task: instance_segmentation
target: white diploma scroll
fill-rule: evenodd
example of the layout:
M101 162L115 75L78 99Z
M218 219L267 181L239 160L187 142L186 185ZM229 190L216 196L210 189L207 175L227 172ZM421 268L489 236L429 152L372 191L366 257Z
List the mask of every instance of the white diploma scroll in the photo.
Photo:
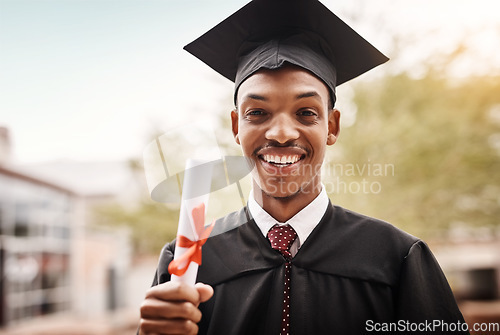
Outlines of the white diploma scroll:
M206 161L187 159L182 188L182 196L179 221L177 235L177 241L173 260L177 260L190 250L189 248L179 247L179 236L182 236L192 241L197 241L201 238L199 235L200 229L196 228L192 213L195 208L199 209L201 204L206 212L210 192L212 176L212 164ZM181 281L194 286L196 280L198 269L198 264L194 262L187 264L187 260L178 266L182 268L188 266L187 270L183 275L179 276L172 274L171 281Z

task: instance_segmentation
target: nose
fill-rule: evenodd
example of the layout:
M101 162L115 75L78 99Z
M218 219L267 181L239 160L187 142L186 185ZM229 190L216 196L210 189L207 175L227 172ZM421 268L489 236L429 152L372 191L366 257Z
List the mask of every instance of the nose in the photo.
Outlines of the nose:
M273 140L281 144L287 143L287 142L295 140L299 137L299 132L292 117L284 113L274 116L267 130L265 135L267 140Z

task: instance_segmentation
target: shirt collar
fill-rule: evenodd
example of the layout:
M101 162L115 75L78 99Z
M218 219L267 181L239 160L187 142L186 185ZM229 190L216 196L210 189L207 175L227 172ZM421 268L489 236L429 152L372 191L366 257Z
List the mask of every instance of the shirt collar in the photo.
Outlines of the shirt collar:
M265 237L267 237L267 234L270 228L277 224L281 225L290 224L297 233L299 240L301 246L304 243L310 234L320 221L326 212L329 203L329 199L323 186L320 194L310 203L308 205L287 221L283 223L279 222L264 210L256 201L253 195L253 191L250 192L248 203L249 210L255 222Z

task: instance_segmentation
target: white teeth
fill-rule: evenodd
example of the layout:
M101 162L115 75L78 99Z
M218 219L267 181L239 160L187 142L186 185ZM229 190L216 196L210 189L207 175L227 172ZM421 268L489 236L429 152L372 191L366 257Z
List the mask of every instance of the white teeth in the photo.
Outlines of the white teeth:
M266 162L270 163L279 164L292 164L297 162L300 158L301 157L297 155L283 156L264 155L263 158Z

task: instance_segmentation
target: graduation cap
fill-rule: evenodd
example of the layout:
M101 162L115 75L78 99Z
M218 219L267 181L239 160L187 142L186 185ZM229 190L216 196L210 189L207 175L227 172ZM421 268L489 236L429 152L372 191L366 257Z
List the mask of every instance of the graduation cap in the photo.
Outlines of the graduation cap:
M260 69L274 69L282 67L286 63L294 64L307 70L319 77L329 88L335 103L335 87L387 61L387 57L380 52L317 0L254 0L249 3L184 48L219 73L235 83L235 94L243 81Z

